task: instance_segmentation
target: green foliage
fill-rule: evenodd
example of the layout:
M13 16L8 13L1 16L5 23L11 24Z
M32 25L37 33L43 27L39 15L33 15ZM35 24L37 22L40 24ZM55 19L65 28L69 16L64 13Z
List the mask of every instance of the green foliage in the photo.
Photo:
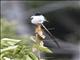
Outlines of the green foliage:
M34 44L34 47L43 52L52 53L52 51L46 47L45 46L41 46L38 44Z
M0 38L1 36L0 49L0 59L3 60L38 60L38 56L37 58L36 56L33 52L32 49L35 48L38 50L42 51L43 52L47 52L51 53L51 52L47 47L43 47L35 43L31 38L31 36L18 36L16 33L15 26L14 28L15 24L14 26L15 23L9 22L4 19L1 19L1 33Z
M23 43L24 40L19 40L6 38L2 38L4 39L1 39L1 47L0 51L2 52L0 52L1 56L0 59L3 60L7 60L8 59L13 60L11 59L16 60L38 60L38 59L32 52L32 48L31 50L32 47ZM27 42L26 41L26 43L27 43Z
M30 44L25 44L24 41L26 40L19 40L6 38L2 38L4 39L1 39L1 45L0 52L1 56L0 59L3 60L8 60L6 59L15 60L38 60L38 59L34 54L32 51L32 48L36 48L41 51L46 52L52 53L47 47L41 46L37 44L30 45ZM28 39L26 42L27 43Z
M1 19L0 23L1 21L0 26L1 24L1 33L0 37L3 38L17 38L18 36L16 34L14 23L6 21L6 19Z

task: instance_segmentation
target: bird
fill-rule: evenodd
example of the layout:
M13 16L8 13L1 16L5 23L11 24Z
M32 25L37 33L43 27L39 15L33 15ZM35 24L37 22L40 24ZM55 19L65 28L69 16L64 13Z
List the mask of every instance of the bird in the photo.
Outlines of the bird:
M32 16L31 17L32 21L31 19L31 23L36 25L35 33L37 33L39 37L40 36L43 40L45 38L45 34L44 36L41 26L45 29L45 31L49 34L51 38L53 38L55 43L56 43L59 48L60 48L60 46L58 42L58 41L55 40L55 38L51 33L45 26L43 23L46 21L47 22L48 22L44 16L40 13L37 13Z

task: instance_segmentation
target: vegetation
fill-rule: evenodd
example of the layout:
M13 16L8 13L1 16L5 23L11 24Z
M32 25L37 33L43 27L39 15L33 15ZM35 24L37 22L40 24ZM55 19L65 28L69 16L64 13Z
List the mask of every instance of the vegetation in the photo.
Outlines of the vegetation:
M16 34L16 32L14 26L14 24L11 24L7 21L3 19L1 19L1 40L0 47L1 45L0 50L0 56L1 54L0 59L3 60L38 60L38 56L36 56L32 50L34 48L35 48L39 51L46 52L52 53L51 52L47 47L41 46L35 43L31 38L32 37L33 39L33 36L29 36L23 37L24 36L20 37Z

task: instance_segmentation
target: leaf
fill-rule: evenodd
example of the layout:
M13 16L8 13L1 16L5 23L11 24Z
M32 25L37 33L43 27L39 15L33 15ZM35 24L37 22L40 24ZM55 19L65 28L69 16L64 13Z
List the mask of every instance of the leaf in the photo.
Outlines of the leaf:
M6 46L6 47L14 45L21 41L22 40L11 39L7 38L3 38L2 40L1 38L1 45L0 43L1 47L1 48Z
M30 58L29 56L30 55L26 55L26 60L32 60L31 56Z
M38 60L38 58L31 52L29 52L29 56L34 60Z
M5 42L7 42L11 45L13 45L21 41L21 40L14 39L4 38L0 40L2 41L1 42L7 41Z
M40 44L35 44L34 47L43 52L52 53L52 51L46 47L42 46L38 45Z
M5 52L6 51L15 49L19 46L17 45L15 46L10 46L6 48L0 49L1 53Z
M4 57L5 60L12 60L10 58Z

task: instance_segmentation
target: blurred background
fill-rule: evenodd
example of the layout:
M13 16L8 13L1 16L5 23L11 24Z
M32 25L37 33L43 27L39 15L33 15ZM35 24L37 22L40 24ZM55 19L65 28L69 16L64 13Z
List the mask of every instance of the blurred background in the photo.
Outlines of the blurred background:
M34 14L38 12L42 13L49 22L45 22L44 24L48 30L52 33L55 38L54 37L53 39L49 37L49 36L45 30L44 31L47 37L44 41L44 45L51 49L53 52L53 54L44 53L45 57L43 57L47 60L51 59L52 60L80 60L80 43L79 45L80 41L80 1L1 1L1 17L0 15L1 20L1 22L2 20L4 25L6 23L3 20L5 20L9 22L10 25L11 23L11 27L15 28L11 30L13 30L13 34L11 31L10 33L12 34L8 35L7 36L7 32L6 35L2 35L2 39L4 37L10 37L12 35L11 39L12 38L16 38L14 36L14 30L16 30L15 34L18 36L25 36L29 35L30 36L34 35L34 27L35 27L30 21L30 17ZM58 48L55 43L54 40L55 39L58 41L61 48ZM7 29L6 30L9 34L9 30ZM12 25L14 24L15 26L13 27ZM3 27L2 28L3 30Z

